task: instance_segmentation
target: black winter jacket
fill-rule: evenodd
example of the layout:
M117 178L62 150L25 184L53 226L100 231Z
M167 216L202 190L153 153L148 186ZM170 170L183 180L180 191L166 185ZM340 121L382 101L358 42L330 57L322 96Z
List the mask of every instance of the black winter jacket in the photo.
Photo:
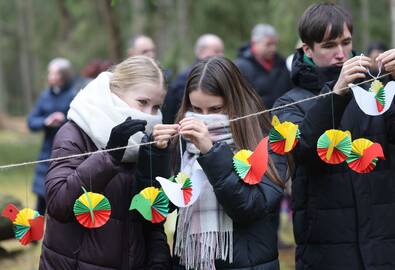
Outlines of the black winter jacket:
M245 45L239 49L238 57L235 61L235 63L238 67L245 78L257 92L261 98L266 108L271 108L276 99L292 88L292 83L290 77L290 75L283 58L282 58L276 53L273 68L269 71L265 70L256 60L252 53L249 45Z
M260 270L279 270L279 266L277 244L277 224L279 209L279 204L283 191L281 188L274 184L266 177L257 185L249 185L244 183L234 171L232 161L233 153L229 147L223 143L216 143L208 153L199 157L198 161L207 176L209 181L212 185L218 201L233 221L233 264L221 261L216 261L216 270L223 269L245 270L249 269ZM175 257L173 269L180 270L185 268L177 263L179 258ZM286 166L286 159L280 159L276 166Z
M312 101L301 103L281 110L276 113L282 121L286 120L300 124L301 139L294 152L296 167L292 185L294 214L293 218L295 239L297 244L296 257L296 269L327 270L386 270L395 269L395 197L395 171L391 161L394 157L390 143L394 141L395 114L394 107L381 116L368 116L362 112L351 95L344 96L332 95ZM327 130L333 128L333 122L335 128L350 131L353 139L366 138L382 145L386 160L379 160L375 169L367 174L360 174L353 171L344 163L337 165L329 165L320 160L317 154L316 146L319 136ZM293 67L293 77L296 87L277 100L275 106L286 104L330 90L340 72L340 68L318 68L303 61L303 53L300 49L295 56ZM332 119L332 97L334 112Z

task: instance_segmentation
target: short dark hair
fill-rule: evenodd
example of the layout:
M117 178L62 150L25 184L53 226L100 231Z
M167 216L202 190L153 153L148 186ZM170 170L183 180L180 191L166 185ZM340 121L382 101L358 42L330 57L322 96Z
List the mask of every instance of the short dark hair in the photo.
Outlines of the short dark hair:
M318 43L322 42L325 36L328 27L331 27L329 35L327 39L330 40L340 37L343 33L345 23L347 27L351 34L353 29L352 22L352 17L350 13L340 6L333 3L320 3L318 4L313 4L307 8L302 16L299 21L298 29L301 40L310 47L312 47L314 43Z

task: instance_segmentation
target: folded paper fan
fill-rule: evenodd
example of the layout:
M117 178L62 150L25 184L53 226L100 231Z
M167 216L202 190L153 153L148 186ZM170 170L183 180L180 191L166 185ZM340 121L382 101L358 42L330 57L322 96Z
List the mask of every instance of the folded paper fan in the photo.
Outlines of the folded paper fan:
M318 140L317 145L317 151L320 158L325 162L331 164L337 164L341 163L346 160L350 153L352 148L351 143L351 135L349 131L344 131L332 129L326 131L322 134Z
M269 137L264 137L253 152L249 150L242 149L235 154L233 158L233 164L236 172L243 181L248 184L253 185L261 182L263 176L267 169L268 163L268 141Z
M88 192L82 187L84 192L75 202L73 209L75 215L78 222L83 226L87 228L97 228L103 226L107 222L110 217L111 213L111 206L107 198L101 194L98 193Z
M2 216L6 217L13 222L14 228L15 238L19 240L22 245L26 245L32 241L37 241L41 239L43 235L44 231L44 217L40 215L37 211L29 208L25 208L19 211L14 204L9 204L3 209Z
M383 84L379 81L378 80L374 80L372 83L370 89L369 87L369 91L375 93L375 98L378 112L382 112L384 110L385 104L385 97L384 88Z
M373 116L380 115L387 111L390 107L394 98L395 94L395 82L393 81L388 82L385 86L385 88L380 81L376 80L371 84L369 91L367 91L361 87L353 84L348 85L352 90L356 101L359 107L365 114Z
M352 150L350 155L347 161L349 167L353 170L359 173L366 173L370 172L374 169L379 158L384 159L384 155L383 150L380 144L374 143L367 139L361 138L362 139L357 139L352 142Z
M152 187L147 187L138 194L133 197L129 210L133 210L134 209L138 211L145 219L150 221L153 223L158 223L164 221L169 211L169 201L164 192L158 188Z
M273 127L269 133L269 140L271 148L275 153L280 154L284 154L290 152L296 145L300 136L300 132L297 125L296 125L291 122L286 121L281 124L277 116L273 116L272 123Z

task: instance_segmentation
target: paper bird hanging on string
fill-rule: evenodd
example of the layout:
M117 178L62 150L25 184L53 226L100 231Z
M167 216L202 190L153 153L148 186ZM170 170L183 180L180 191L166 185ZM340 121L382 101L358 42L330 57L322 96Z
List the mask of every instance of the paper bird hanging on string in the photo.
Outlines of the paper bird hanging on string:
M349 131L344 131L332 129L326 131L322 134L318 140L317 145L317 151L320 158L325 162L331 164L337 164L341 163L347 159L350 154L352 146L351 145L351 135Z
M85 188L82 188L84 192L75 202L73 209L75 215L78 222L83 226L87 228L97 228L102 226L109 220L111 213L111 206L107 198L101 194L91 192L87 192Z
M362 138L352 141L352 150L347 160L348 166L353 170L359 173L366 173L370 172L374 169L379 158L384 160L384 155L383 150L380 144L371 142L370 140Z
M264 137L253 152L244 149L239 151L234 155L233 160L234 167L236 172L243 181L248 184L254 185L261 182L263 176L267 169L268 163L268 141L269 137Z
M40 240L43 236L44 230L44 217L40 215L37 211L29 208L25 208L20 211L18 209L15 205L9 204L3 209L2 215L10 220L13 224L14 231L16 240L17 238L22 245L27 245L32 241L36 241Z
M359 107L364 113L368 115L375 116L380 115L386 112L390 107L392 103L395 93L395 82L391 81L384 86L379 80L374 80L370 87L369 91L367 91L361 87L351 84L349 86L352 90L356 101Z
M279 119L275 116L273 116L272 121L273 128L269 131L269 140L272 151L278 154L284 154L289 152L295 147L297 143L300 138L300 132L297 125L287 121L280 123Z
M169 211L169 200L166 195L163 191L157 188L153 187L147 187L133 197L129 210L137 210L145 219L154 223L158 223L164 221Z
M171 202L178 207L186 207L194 203L199 196L202 188L202 183L198 182L200 178L195 178L192 180L185 172L181 172L175 177L173 176L168 179L159 176L155 179L160 183L163 190Z

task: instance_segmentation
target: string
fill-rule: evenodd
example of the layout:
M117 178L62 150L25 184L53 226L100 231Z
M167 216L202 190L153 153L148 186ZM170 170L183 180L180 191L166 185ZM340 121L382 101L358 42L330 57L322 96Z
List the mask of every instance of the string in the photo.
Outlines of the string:
M333 100L334 96L332 94L331 96L331 107L332 113L331 111L332 117L332 124L334 130L335 128L335 124L334 109L334 98Z
M108 149L104 149L95 151L72 155L55 158L33 161L4 165L0 166L0 170L23 166L40 163L64 160L64 159L77 158L91 155L97 153L101 153L136 147L154 144L155 143L159 143L159 141L151 141L151 142L136 144ZM283 109L294 105L313 100L328 96L334 94L332 90L331 92L324 93L316 96L311 97L297 101L285 104L274 108L268 109L254 113L235 118L229 120L229 123L241 120L247 118L264 114L270 112ZM355 86L361 85L389 75L391 73L387 73L374 78L376 79L371 79L355 84ZM170 139L179 136L179 133L170 137ZM349 88L348 86L338 90L345 90Z
M180 157L180 171L183 167L183 151L182 142L182 138L180 134L179 137L179 141Z
M378 72L377 76L372 75L369 68L366 68L367 70L368 75L371 77L375 80L376 80L380 77L382 69L382 63L380 60L378 68ZM365 55L362 52L359 58L359 63L360 67L363 67L361 63L361 57ZM387 73L386 75L388 75Z
M150 143L149 147L149 151L150 167L150 186L153 186L153 172L152 157L152 146Z

